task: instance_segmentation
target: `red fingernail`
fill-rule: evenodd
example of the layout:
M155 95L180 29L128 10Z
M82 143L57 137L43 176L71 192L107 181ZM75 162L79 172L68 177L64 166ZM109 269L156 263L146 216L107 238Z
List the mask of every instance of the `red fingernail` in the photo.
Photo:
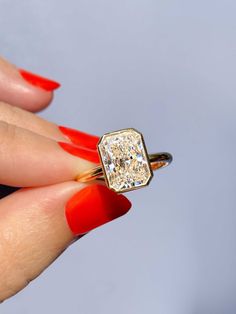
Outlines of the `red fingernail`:
M60 87L60 85L59 83L54 81L40 76L27 71L23 69L19 69L19 71L23 78L28 82L33 85L37 87L39 87L47 91L52 91Z
M94 163L100 163L100 161L98 153L96 150L94 150L68 143L62 142L58 142L58 143L62 149L63 149L67 152L77 157L90 161Z
M99 137L85 133L80 131L62 126L59 126L60 131L70 139L72 143L77 144L75 145L83 146L90 149L94 149L94 151L97 147L98 141L99 141Z
M74 235L80 235L88 232L95 228L115 219L123 215L128 212L131 207L131 203L125 196L117 194L103 185L92 185L83 189L76 194L67 202L65 211L68 224L70 228Z

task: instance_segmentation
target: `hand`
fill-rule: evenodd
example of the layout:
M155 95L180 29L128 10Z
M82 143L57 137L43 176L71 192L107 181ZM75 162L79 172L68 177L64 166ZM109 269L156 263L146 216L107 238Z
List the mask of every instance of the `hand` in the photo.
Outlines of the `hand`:
M96 146L98 141L98 137L64 127L60 127L41 118L32 113L40 110L48 106L52 99L54 90L59 87L58 83L35 75L15 67L4 60L0 58L0 183L5 186L22 187L0 200L0 301L4 300L25 287L29 282L40 274L73 241L93 229L126 213L132 205L123 195L118 195L103 185L79 183L73 180L79 173L92 167L99 162Z

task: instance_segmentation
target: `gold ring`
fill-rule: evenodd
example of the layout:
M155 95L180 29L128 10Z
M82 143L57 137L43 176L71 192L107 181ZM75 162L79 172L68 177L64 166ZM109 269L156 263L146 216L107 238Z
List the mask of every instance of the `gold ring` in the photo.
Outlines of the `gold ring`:
M151 154L148 155L143 136L140 132L133 128L128 128L117 131L104 134L101 138L97 147L101 163L102 164L77 176L77 180L81 182L87 182L93 180L105 180L107 186L111 189L118 193L128 192L129 191L146 186L149 184L153 176L153 171L164 167L168 165L172 162L172 155L167 152Z

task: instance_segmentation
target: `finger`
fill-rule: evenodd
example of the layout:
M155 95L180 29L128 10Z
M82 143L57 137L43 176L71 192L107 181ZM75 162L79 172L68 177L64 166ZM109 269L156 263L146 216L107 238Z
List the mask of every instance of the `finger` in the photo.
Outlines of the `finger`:
M96 149L99 137L93 135L87 134L83 132L69 128L57 125L46 120L32 113L17 107L10 105L6 103L0 102L0 120L7 122L8 124L12 124L22 128L24 128L49 138L53 139L57 141L65 141L71 142L77 145L86 147L90 149Z
M52 92L61 85L60 84L51 80L47 79L24 70L18 68L2 58L0 58L0 101L8 102L9 104L20 107L33 112L41 110L47 106L48 106L51 101L53 96Z
M23 187L28 186L36 186L47 185L75 179L78 174L89 169L99 162L99 157L97 151L63 142L58 142L22 128L0 121L0 184Z
M86 233L99 226L123 215L130 209L131 203L123 195L119 195L102 185L93 185L87 186L73 182L69 182L51 186L32 189L22 189L1 200L0 207L0 300L4 300L23 288L33 279L37 276L77 237Z

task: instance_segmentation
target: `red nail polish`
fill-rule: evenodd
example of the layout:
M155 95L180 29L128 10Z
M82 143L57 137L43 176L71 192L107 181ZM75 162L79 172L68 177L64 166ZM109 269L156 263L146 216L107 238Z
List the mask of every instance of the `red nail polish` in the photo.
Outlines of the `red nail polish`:
M80 235L88 232L95 228L115 219L123 215L128 212L131 207L131 203L125 196L116 193L106 187L102 185L92 185L83 189L77 193L67 202L65 211L68 224L70 228L74 235Z
M90 149L94 149L94 151L97 147L98 141L99 141L99 137L82 132L78 130L73 129L62 126L59 126L60 131L67 137L71 140L71 142L75 144L76 145L82 146Z
M60 85L59 83L54 81L40 76L27 71L22 69L19 69L19 71L23 78L28 82L33 85L37 87L39 87L47 91L52 91L60 87Z
M87 148L68 143L62 142L58 142L58 143L62 149L63 149L67 152L75 156L89 161L95 163L100 163L100 161L98 153L96 150L92 150Z

